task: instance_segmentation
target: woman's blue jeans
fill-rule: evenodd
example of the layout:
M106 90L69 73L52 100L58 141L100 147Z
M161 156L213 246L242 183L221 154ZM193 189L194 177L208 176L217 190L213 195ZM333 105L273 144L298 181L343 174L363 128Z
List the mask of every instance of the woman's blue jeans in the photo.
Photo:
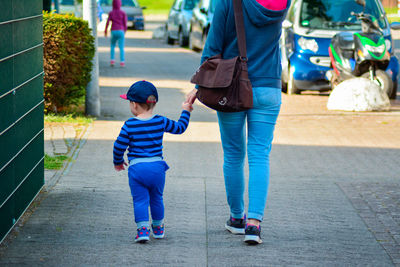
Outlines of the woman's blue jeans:
M225 112L218 112L218 119L224 155L224 163L223 168L227 198L230 209L231 216L234 218L242 218L244 215L244 191L245 187L244 168L244 164L246 152L246 129L245 124L247 119L247 149L249 169L249 178L248 193L249 199L248 214L248 218L255 219L262 221L266 204L269 181L270 164L269 157L274 130L281 104L281 89L269 87L253 87L253 108L247 111L231 113Z
M115 58L115 49L117 41L118 41L118 44L120 52L120 62L125 62L124 43L124 36L125 32L122 30L115 30L111 31L111 60L114 60Z

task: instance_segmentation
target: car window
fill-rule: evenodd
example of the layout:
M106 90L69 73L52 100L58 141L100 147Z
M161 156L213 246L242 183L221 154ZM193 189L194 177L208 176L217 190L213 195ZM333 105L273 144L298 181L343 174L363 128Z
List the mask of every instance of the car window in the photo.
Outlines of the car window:
M186 0L185 2L184 9L187 10L192 10L198 2L198 0Z
M287 18L290 22L294 23L295 17L296 12L297 14L297 6L298 6L297 2L292 2L292 4L288 12Z
M74 5L74 0L61 0L60 3L60 5Z
M361 22L357 21L355 17L350 14L352 12L358 13L363 11L363 7L355 2L354 0L303 0L301 9L300 22L300 26L318 29L345 30L357 30L361 29ZM375 0L366 0L366 4L365 13L370 14L377 19L380 27L385 29L386 25L386 22L384 18L383 12Z
M121 1L122 5L122 6L129 7L136 7L136 5L134 1L130 0L123 0ZM112 6L112 0L100 0L100 4L103 5L108 6Z
M173 9L176 10L180 10L182 3L183 0L176 0L173 5Z

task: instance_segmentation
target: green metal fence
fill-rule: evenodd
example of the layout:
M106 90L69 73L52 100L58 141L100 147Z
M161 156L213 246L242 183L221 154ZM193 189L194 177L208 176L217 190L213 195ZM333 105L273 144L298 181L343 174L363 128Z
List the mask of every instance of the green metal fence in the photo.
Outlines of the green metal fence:
M0 242L1 242L35 197L44 184L44 171L43 160L44 156L43 111L43 66L42 15L42 0L1 0L0 15Z

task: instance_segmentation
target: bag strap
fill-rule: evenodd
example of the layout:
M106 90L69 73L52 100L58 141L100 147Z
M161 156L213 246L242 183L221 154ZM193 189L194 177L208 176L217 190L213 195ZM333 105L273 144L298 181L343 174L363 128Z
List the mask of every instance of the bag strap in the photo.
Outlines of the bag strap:
M242 0L233 0L234 13L235 19L235 23L237 35L238 45L240 57L242 60L247 61L247 54L246 43L245 32L243 14L242 4Z

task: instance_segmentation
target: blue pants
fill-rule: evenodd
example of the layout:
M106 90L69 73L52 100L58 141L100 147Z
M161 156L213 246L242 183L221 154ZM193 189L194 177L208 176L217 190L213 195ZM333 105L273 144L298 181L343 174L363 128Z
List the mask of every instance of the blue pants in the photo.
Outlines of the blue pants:
M118 40L118 42L120 53L120 60L121 62L125 62L124 44L125 36L124 38L125 32L122 30L115 30L111 31L111 60L114 60L115 58L115 47Z
M149 218L149 204L150 207L152 219L158 221L163 220L164 216L163 191L165 184L165 172L168 168L168 165L163 161L156 161L154 162L143 162L132 165L128 168L129 184L133 201L135 221L139 226L139 224L148 226Z
M234 113L218 112L218 119L224 155L224 163L223 168L227 198L228 203L230 207L231 216L235 218L242 218L244 214L244 191L245 187L244 168L244 163L246 152L246 130L245 123L247 118L247 147L249 170L249 180L248 193L249 197L248 218L256 219L262 221L266 202L269 183L269 157L274 130L277 118L280 111L281 101L281 89L268 87L255 87L253 90L253 108L247 111Z

